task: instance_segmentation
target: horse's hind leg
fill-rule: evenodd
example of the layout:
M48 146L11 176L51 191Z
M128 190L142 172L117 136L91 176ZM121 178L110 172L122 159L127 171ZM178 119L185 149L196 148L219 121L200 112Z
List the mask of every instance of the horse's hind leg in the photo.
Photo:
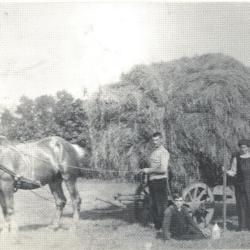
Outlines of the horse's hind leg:
M7 213L7 209L4 197L2 190L0 190L0 203L2 210L4 218L6 217Z
M67 176L63 176L65 183L70 195L72 202L73 212L73 216L75 223L78 223L80 216L80 211L81 199L78 191L76 185L76 180L78 180L74 177L70 177L66 175Z
M3 214L4 222L5 222L5 217L6 219L7 213L7 209L4 196L2 190L0 190L0 202ZM7 223L4 223L3 228L2 226L2 230L3 230L7 231L6 224Z
M52 226L54 230L59 228L60 226L60 220L66 203L66 199L62 188L62 179L59 179L55 181L50 183L49 184L50 189L54 197L56 205L56 213L55 217L52 222Z

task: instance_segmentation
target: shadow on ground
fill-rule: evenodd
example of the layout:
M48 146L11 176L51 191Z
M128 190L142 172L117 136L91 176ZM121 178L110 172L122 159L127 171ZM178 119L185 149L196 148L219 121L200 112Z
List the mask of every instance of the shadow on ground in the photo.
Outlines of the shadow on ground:
M30 225L20 226L19 229L21 231L26 231L35 230L33 231L38 230L43 228L47 228L48 226L48 224L34 224Z
M82 210L80 214L80 220L90 220L97 221L110 219L122 221L130 224L139 223L135 217L134 208L134 204L132 203L122 208L117 207L111 205L107 207L99 209ZM237 219L236 213L235 205L227 205L227 229L231 231L237 231L238 224ZM223 229L223 218L222 214L223 208L222 204L216 204L215 209L215 213L212 222L212 224L216 222ZM30 225L20 226L20 231L38 230L44 228L48 227L49 224L34 224ZM72 219L72 213L67 213L62 216L64 217Z
M121 220L131 224L135 223L136 221L134 214L134 208L133 204L129 205L125 206L127 207L122 208L111 206L101 209L95 209L84 211L81 212L80 217L83 220L89 219L90 220L97 220L114 219Z

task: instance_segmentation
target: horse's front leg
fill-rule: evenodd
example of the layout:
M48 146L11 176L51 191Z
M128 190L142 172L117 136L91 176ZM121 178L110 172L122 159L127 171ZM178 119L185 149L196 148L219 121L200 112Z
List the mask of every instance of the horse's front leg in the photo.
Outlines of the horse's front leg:
M1 192L0 193L0 201L4 217L4 224L2 229L2 233L17 233L18 229L18 227L15 219L14 208L14 181L12 177L11 176L7 176L1 180L0 187Z
M50 189L54 197L56 205L56 214L52 222L52 225L51 225L54 230L58 229L60 226L60 222L64 207L65 207L66 202L66 198L63 191L62 186L62 179L59 179L55 181L50 183L49 184Z

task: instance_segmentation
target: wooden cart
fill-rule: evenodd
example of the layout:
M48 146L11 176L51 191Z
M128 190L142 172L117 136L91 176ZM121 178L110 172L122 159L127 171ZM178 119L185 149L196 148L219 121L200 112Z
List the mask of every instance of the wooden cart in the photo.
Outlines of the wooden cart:
M186 205L190 208L190 213L195 221L199 224L204 224L200 226L205 226L209 224L213 218L215 211L216 202L222 205L223 201L223 185L217 185L213 187L209 187L206 183L198 182L189 184L182 192L182 196ZM141 180L140 178L139 184L134 194L117 194L114 198L123 204L134 202L134 206L135 216L138 221L145 225L151 220L151 201L148 188L147 182L145 176L141 175ZM227 203L235 203L235 197L233 188L227 185L226 189L226 193ZM168 196L170 204L171 200Z

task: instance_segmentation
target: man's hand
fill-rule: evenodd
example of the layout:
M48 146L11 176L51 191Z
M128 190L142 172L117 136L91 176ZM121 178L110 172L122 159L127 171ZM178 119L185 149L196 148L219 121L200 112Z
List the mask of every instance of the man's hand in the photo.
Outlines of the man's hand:
M230 175L230 173L229 169L225 168L227 167L222 166L222 170L224 174L225 173L229 175Z
M204 237L207 238L211 237L211 232L209 228L203 228L205 229L201 229L201 231Z
M147 174L147 172L146 168L141 169L137 170L136 174Z
M224 174L225 173L229 175L230 175L229 172L230 174L230 169L226 168L227 167L222 166L222 170Z
M150 170L149 172L149 168L142 168L144 169L139 169L137 173L138 175L140 173L149 174Z
M149 172L149 168L145 168L141 170L143 171L142 172L146 174L150 173Z

